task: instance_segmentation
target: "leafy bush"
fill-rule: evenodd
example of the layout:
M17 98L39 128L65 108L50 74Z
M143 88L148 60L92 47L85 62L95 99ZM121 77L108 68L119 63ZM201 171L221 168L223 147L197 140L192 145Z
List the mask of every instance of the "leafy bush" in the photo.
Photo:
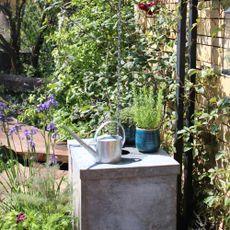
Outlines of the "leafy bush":
M72 0L67 8L59 16L59 28L56 32L50 39L56 43L56 47L53 52L56 69L52 82L48 86L49 91L56 95L58 99L62 104L59 110L54 113L55 120L63 124L74 127L75 131L83 133L89 137L107 113L114 115L117 101L117 22L117 1L112 1L108 2L100 0L101 1ZM132 84L144 84L145 80L145 73L148 57L146 49L146 41L140 38L143 36L135 28L133 6L131 2L126 1L122 7L122 18L123 22L122 31L122 66L120 98L121 100L121 107L125 107L130 104ZM72 8L78 9L72 12Z
M64 213L56 212L57 213L52 213L48 215L41 212L37 212L33 210L26 210L25 220L21 221L22 222L17 223L17 216L23 212L18 212L14 210L3 214L3 213L0 212L0 228L3 230L27 230L25 229L32 230L39 230L41 229L48 230L52 229L57 230L71 230L72 228L69 217Z

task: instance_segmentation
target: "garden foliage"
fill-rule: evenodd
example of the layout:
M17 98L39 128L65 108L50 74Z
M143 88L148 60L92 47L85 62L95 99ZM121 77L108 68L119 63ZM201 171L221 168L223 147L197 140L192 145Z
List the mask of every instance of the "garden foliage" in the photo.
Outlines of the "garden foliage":
M55 112L54 116L57 123L62 123L66 125L72 125L76 131L85 136L89 136L103 119L107 112L114 116L117 100L117 23L118 19L117 12L117 1L84 1L72 0L67 8L59 14L59 27L52 37L53 41L56 42L56 47L53 51L56 69L52 81L48 86L49 91L56 95L58 99L62 104L59 110ZM122 107L125 107L131 103L131 91L132 85L137 85L142 86L146 82L151 81L152 74L149 73L151 55L147 49L148 43L138 31L135 25L134 18L133 3L126 1L122 7L122 65L120 98Z
M57 98L60 104L52 110L51 114L58 125L64 124L71 127L82 136L91 136L95 129L108 113L112 118L115 113L117 101L117 20L117 1L91 0L70 0L64 5L58 15L58 27L48 39L55 46L52 53L55 64L55 70L50 82L45 90L47 94L53 93ZM186 69L187 74L185 82L185 94L184 101L186 110L190 99L189 92L193 86L196 91L196 111L194 115L194 125L188 128L184 124L184 129L180 131L185 142L185 151L192 148L194 160L193 169L193 182L194 196L193 200L194 214L192 218L191 229L208 229L212 227L227 229L230 224L229 215L230 206L229 197L230 192L229 179L229 132L230 100L228 96L222 94L218 74L211 69L191 70ZM175 152L174 145L176 84L175 80L176 62L176 46L175 33L177 29L177 15L173 14L162 5L158 4L153 6L150 20L152 25L147 30L140 25L136 25L134 20L133 1L124 1L122 8L122 60L121 83L121 108L132 106L132 89L133 85L138 88L145 86L157 89L162 82L166 85L164 95L166 106L162 128L162 145L172 156ZM33 94L30 98L31 107L26 110L24 117L29 122L33 116L33 123L38 125L39 121L43 115L37 112L37 102L44 104L48 98L42 94L38 100ZM190 75L197 73L197 81L194 86L189 80ZM188 144L190 133L195 138L192 145ZM62 137L68 137L65 132L61 132Z
M22 129L22 124L9 125L10 115L10 106L3 102L0 102L0 127L7 139L8 147L6 148L1 145L0 166L0 229L13 229L17 230L22 229L34 230L47 229L64 229L62 230L72 229L72 224L73 220L70 199L70 189L63 175L57 177L59 167L55 153L54 148L57 137L57 128L51 118L50 114L53 108L57 106L57 102L51 94L41 103L37 105L36 109L40 122L43 127L42 135L43 135L46 148L46 160L44 164L38 164L37 157L36 146L34 142L34 136L38 134L37 128L33 127L29 129ZM11 148L15 146L14 139L15 135L19 138L23 155L21 162L25 165L22 166ZM27 149L22 148L22 138L27 144Z

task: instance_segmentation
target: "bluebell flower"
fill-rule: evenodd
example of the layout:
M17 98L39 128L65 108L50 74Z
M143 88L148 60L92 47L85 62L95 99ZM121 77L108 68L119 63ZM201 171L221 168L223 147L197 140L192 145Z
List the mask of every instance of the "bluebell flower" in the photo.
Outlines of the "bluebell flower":
M28 129L25 129L23 133L24 133L24 134L27 139L31 139L31 134Z
M21 129L21 126L23 126L19 124L15 124L14 126L9 129L8 134L10 136L14 134L17 134L18 136L18 134Z
M58 103L55 99L54 95L50 95L46 98L48 99L43 103L42 103L37 106L37 110L40 112L48 110L52 107L56 107L58 104Z
M58 163L58 159L56 155L54 154L56 153L53 153L50 158L49 164L50 163L52 165L56 165Z
M19 132L21 129L22 125L17 123L18 124L14 124L16 125L14 126L17 132Z
M28 143L33 151L35 151L35 143L30 139L29 138Z
M0 102L0 122L5 122L6 120L6 109L8 108L6 104L4 102Z
M35 151L35 143L33 141L33 134L34 136L37 132L37 129L33 127L32 127L30 131L27 129L25 129L23 133L25 135L21 138L24 139L24 137L25 137L27 141L29 146L30 146L32 151Z
M32 135L36 135L37 133L37 128L36 127L32 127L31 130L30 130Z
M8 135L11 136L15 133L15 135L17 131L15 126L14 126L10 128L8 132Z
M52 120L47 127L47 131L53 132L57 130L57 128L54 122Z
M53 132L55 133L52 133L51 137L54 141L55 140L59 139L59 135L58 132Z
M0 111L5 111L3 110L7 109L7 105L3 102L0 102Z

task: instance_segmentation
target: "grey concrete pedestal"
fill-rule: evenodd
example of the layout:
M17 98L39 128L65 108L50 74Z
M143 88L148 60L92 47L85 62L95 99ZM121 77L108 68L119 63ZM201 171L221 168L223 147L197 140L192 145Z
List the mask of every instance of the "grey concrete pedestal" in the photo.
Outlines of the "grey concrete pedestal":
M80 218L77 224L79 230L176 230L176 179L179 172L179 164L162 150L154 154L141 154L134 148L124 148L131 153L122 156L122 162L115 164L96 164L94 158L83 148L75 141L68 141L69 153L69 171L73 189L73 195L74 215Z

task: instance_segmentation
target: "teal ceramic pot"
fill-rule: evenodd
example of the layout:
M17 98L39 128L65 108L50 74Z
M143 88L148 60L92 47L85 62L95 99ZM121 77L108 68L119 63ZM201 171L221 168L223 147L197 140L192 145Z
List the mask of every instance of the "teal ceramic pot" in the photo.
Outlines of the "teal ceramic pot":
M154 130L150 130L144 129L136 128L136 134L135 139L136 147L140 152L147 153L153 153L158 151L160 146L160 134L159 129Z

